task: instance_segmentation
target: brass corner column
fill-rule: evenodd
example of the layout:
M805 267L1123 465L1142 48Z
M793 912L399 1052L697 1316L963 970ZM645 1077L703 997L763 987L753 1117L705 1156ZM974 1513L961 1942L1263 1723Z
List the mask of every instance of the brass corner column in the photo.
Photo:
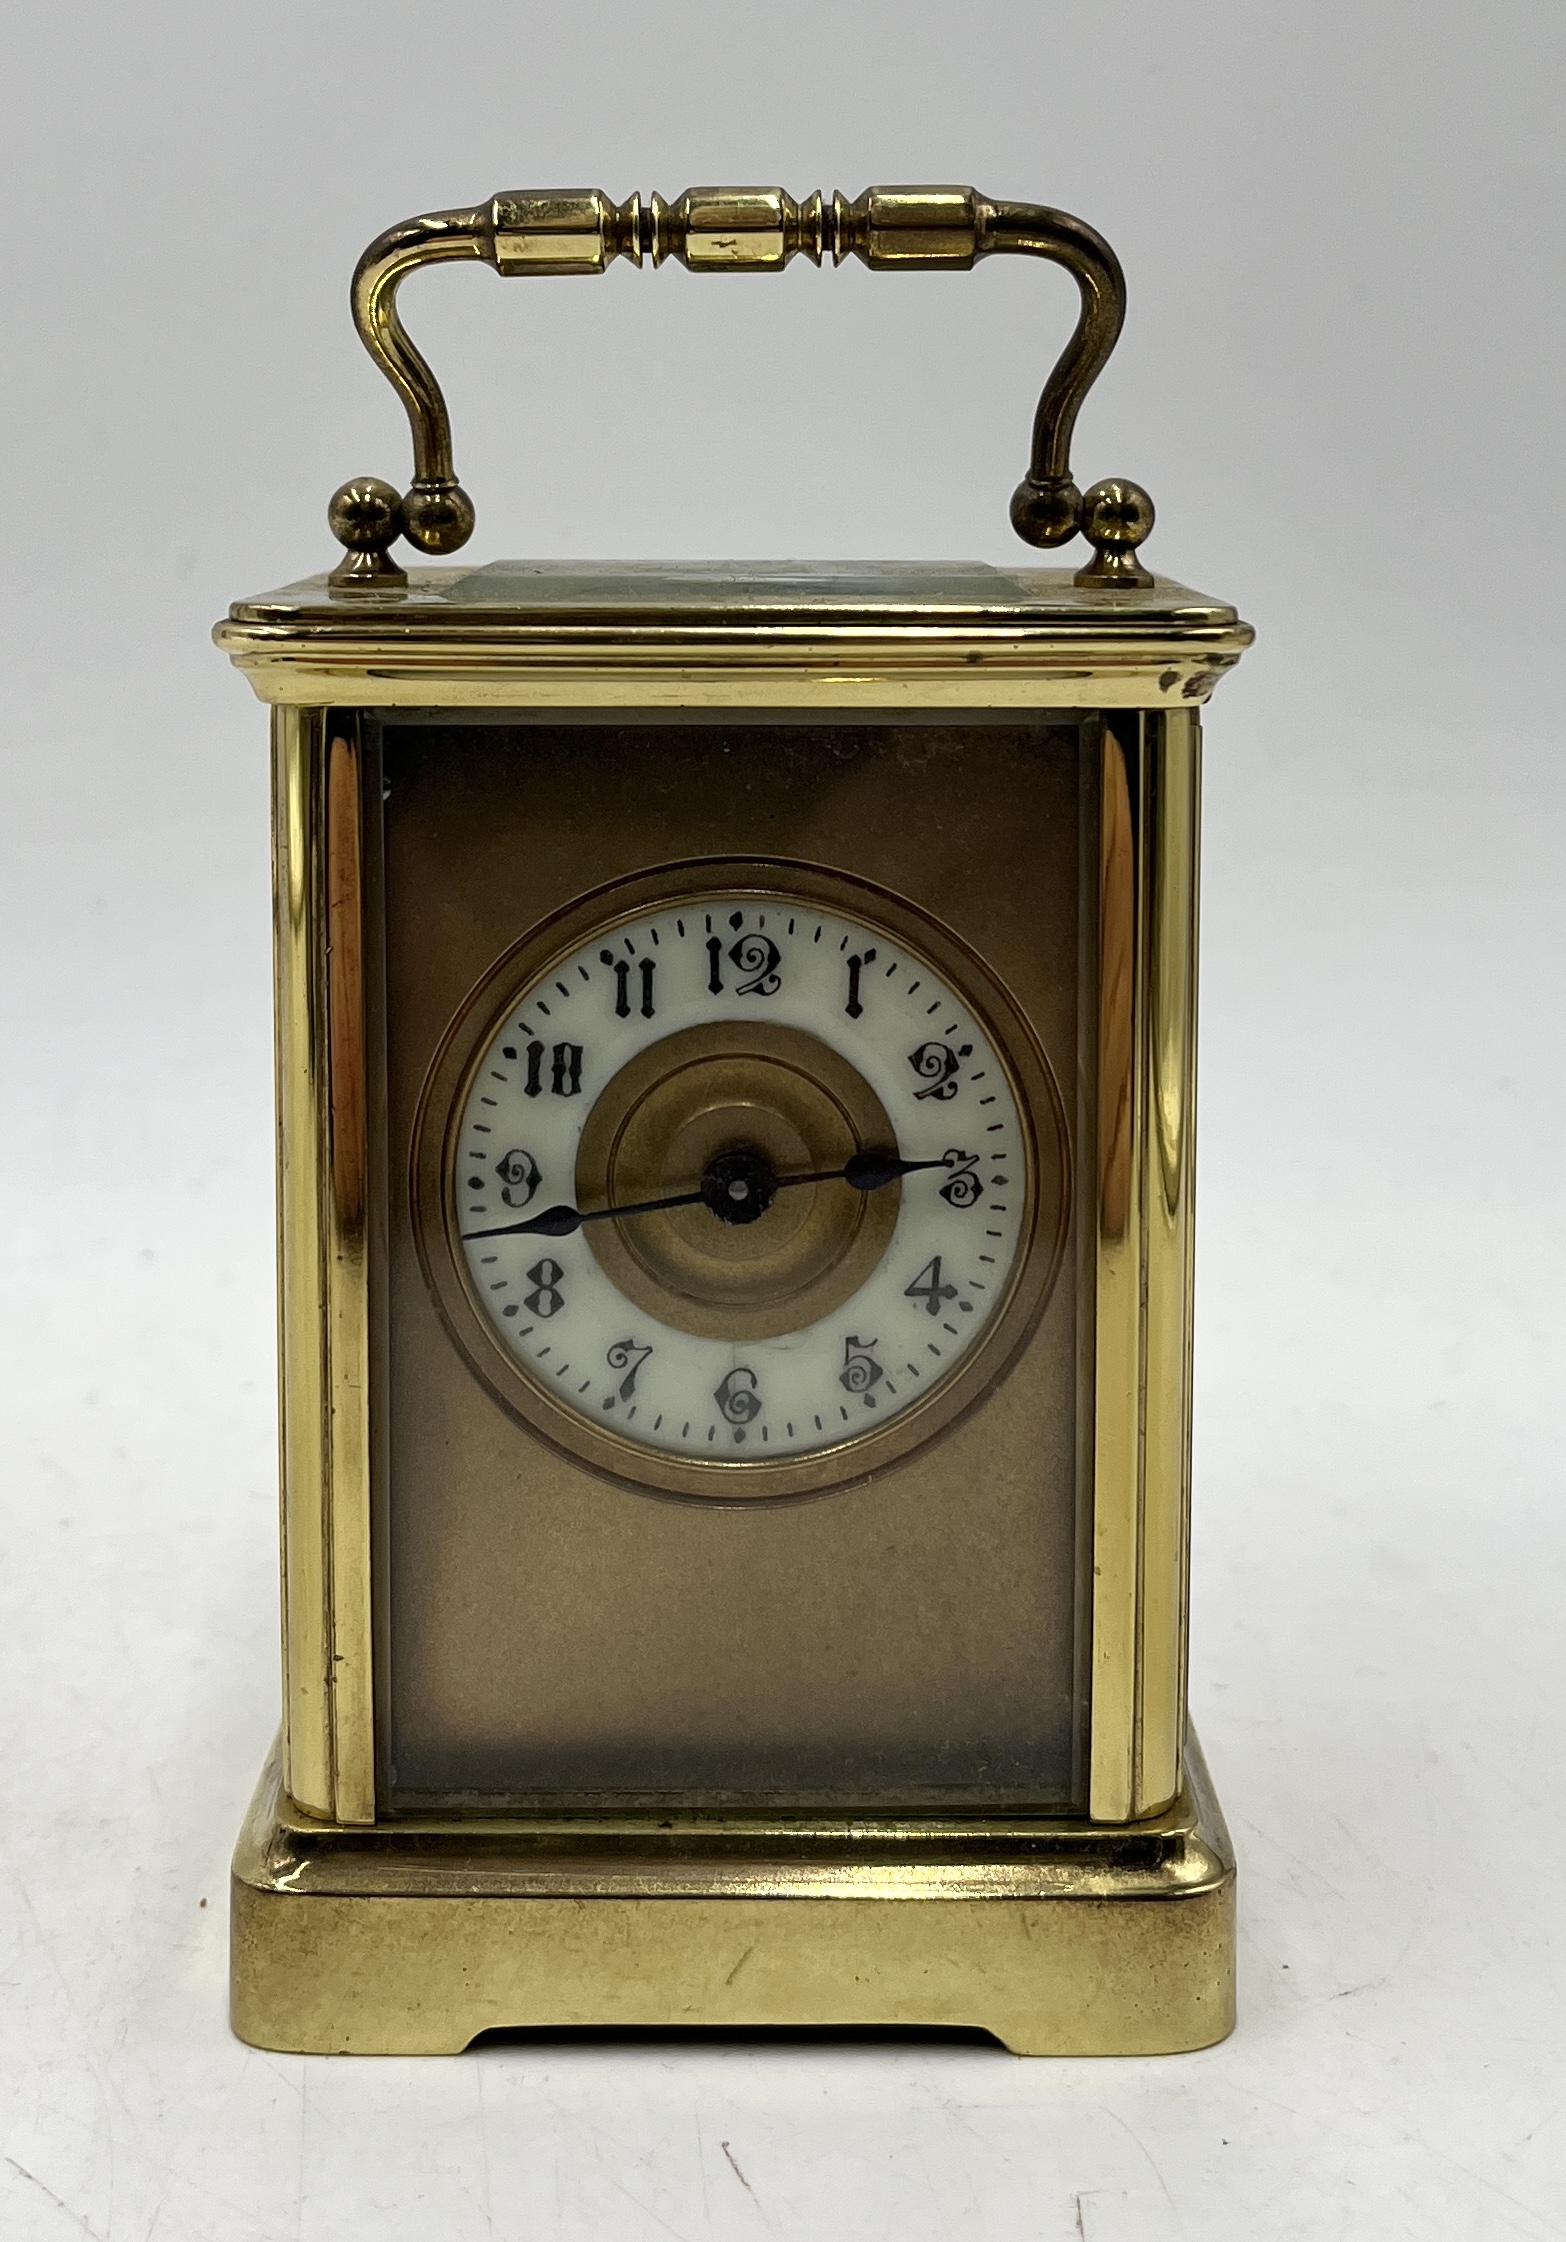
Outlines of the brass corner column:
M1198 840L1201 738L1197 713L1180 711L1128 715L1105 722L1103 742L1091 1725L1089 1807L1094 1821L1124 1821L1163 1811L1180 1790L1183 1772L1191 1437Z
M330 722L327 712L278 708L273 723L281 1506L283 1557L283 1784L305 1811L341 1824L369 1824L375 1813L370 1593L369 1372L362 856L358 749L351 724Z

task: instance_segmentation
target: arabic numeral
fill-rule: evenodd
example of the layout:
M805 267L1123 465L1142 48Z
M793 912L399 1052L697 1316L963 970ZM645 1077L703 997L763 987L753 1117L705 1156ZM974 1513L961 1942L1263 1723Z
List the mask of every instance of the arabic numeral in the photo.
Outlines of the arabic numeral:
M530 1313L545 1319L552 1317L566 1304L560 1286L565 1272L558 1262L547 1255L525 1272L536 1288L524 1296L524 1304Z
M614 1010L617 1018L629 1018L631 1008L629 995L630 965L627 960L617 959L609 949L605 948L599 952L600 962L611 969L615 979L615 999Z
M761 933L751 933L740 937L731 947L728 954L731 963L743 977L735 992L742 996L772 996L781 988L781 951L776 943Z
M949 1149L943 1156L944 1163L951 1172L949 1180L940 1187L939 1196L953 1207L961 1209L971 1208L982 1199L984 1186L977 1172L978 1156L961 1150Z
M534 1156L526 1149L518 1148L507 1152L496 1163L496 1172L502 1183L501 1199L509 1208L520 1209L528 1205L536 1194L541 1178L541 1172Z
M723 993L725 988L723 968L725 956L739 976L734 993L740 996L769 996L777 994L781 986L781 950L771 938L757 931L741 935L725 951L722 939L714 935L705 942L709 963L708 992L715 995ZM730 922L731 927L740 925L741 915L736 913Z
M880 1383L885 1374L882 1366L875 1360L873 1351L880 1343L875 1339L865 1341L851 1334L844 1341L844 1366L839 1375L839 1382L846 1392L865 1397L868 1406L874 1406L873 1389Z
M599 953L600 962L611 969L615 980L615 997L614 1010L617 1018L629 1018L632 1009L630 988L632 969L629 961L617 958L606 948ZM640 1013L643 1018L654 1017L653 984L656 960L643 959L638 962L637 973L640 985Z
M747 1426L761 1414L763 1405L759 1397L759 1381L753 1369L741 1366L729 1371L714 1391L713 1398L724 1420L737 1427Z
M944 1302L957 1298L957 1286L942 1282L942 1255L934 1257L921 1269L905 1291L904 1296L921 1302L932 1319L941 1316Z
M955 1097L960 1087L957 1078L961 1062L972 1054L971 1043L954 1048L942 1041L928 1039L907 1056L909 1065L926 1086L915 1093L916 1099L943 1102Z
M848 1017L856 1020L861 1017L864 1009L860 996L861 976L864 968L876 961L877 951L872 946L861 955L850 956L846 962L848 977L848 994L844 1012Z
M541 1041L531 1041L526 1047L527 1068L523 1093L530 1098L537 1098L543 1091L543 1066L546 1054L550 1061L549 1089L554 1096L574 1096L580 1093L584 1047L571 1042L557 1042L546 1052L546 1046Z
M629 1404L634 1397L637 1378L642 1367L653 1351L651 1346L637 1344L631 1337L611 1344L606 1353L606 1363L611 1370L623 1373L617 1388L618 1401ZM614 1408L616 1395L605 1398L604 1407L610 1409Z

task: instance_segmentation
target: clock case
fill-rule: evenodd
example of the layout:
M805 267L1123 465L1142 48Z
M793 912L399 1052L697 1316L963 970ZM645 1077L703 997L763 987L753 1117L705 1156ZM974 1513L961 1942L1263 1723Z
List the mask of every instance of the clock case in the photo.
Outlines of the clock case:
M1231 608L1146 573L1135 551L1152 519L1128 500L1099 514L1088 568L498 565L401 570L342 503L333 524L360 536L337 573L236 605L215 635L273 712L284 1666L284 1721L233 1862L231 1997L235 2031L255 2045L308 2052L456 2052L486 2029L525 2026L977 2025L1019 2052L1150 2053L1208 2045L1233 2023L1234 1869L1228 1839L1186 1716L1200 708L1252 635ZM834 1797L813 1787L530 1795L399 1795L393 1738L391 1486L413 1435L396 1417L388 1307L409 1215L405 1149L388 1114L388 911L418 912L416 892L387 885L386 741L421 734L424 757L453 771L476 745L567 739L571 771L655 761L682 855L773 854L775 822L746 794L713 811L713 743L786 738L801 768L889 750L901 783L877 821L844 820L813 857L831 871L889 886L978 948L1010 987L1028 981L1026 913L1007 936L995 895L1037 883L1035 837L1001 785L943 855L908 836L954 833L951 791L1000 750L1027 759L1029 739L1072 743L1080 817L1070 1245L1070 1744L1063 1785L960 1794L893 1780ZM555 799L551 875L510 900L513 939L577 895L665 860L642 798L605 789L568 815ZM1006 1407L1027 1359L1000 1365L963 1431L993 1422L994 1475L1027 1478L1039 1428ZM948 1433L899 1464L951 1504L985 1444L958 1454ZM715 234L747 194L798 231L802 209L775 190L710 190ZM559 198L495 198L488 229L557 224ZM845 212L874 250L875 196L967 197L973 230L987 208L966 190L873 190ZM436 913L415 933L438 962L452 926ZM600 247L631 206L594 202ZM710 206L684 196L685 250ZM414 537L419 479L396 524Z

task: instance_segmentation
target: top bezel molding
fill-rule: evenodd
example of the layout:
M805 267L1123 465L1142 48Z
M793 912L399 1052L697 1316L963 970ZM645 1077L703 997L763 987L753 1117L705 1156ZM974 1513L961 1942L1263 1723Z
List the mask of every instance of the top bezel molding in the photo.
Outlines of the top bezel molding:
M1233 608L1161 577L1145 588L1082 586L1066 568L1007 570L976 564L498 562L480 570L433 567L411 571L406 584L342 588L319 576L236 604L213 634L264 700L295 705L959 707L1178 707L1203 702L1254 636Z

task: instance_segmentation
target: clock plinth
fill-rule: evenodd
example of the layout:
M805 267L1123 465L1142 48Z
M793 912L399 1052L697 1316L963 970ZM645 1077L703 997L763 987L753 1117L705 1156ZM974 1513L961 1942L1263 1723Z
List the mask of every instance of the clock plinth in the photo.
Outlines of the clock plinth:
M306 2054L457 2054L484 2031L533 2027L964 2027L984 2029L1017 2055L1161 2054L1196 2050L1225 2037L1234 2021L1234 1864L1227 1834L1195 1739L1188 1739L1185 1784L1171 1807L1128 1832L1082 1819L795 1826L756 1815L715 1824L563 1821L537 1828L327 1831L288 1807L275 1754L266 1768L234 1861L232 2020L238 2036L265 2048Z
M979 2026L1019 2052L1147 2053L1208 2045L1233 2022L1234 1861L1186 1718L1200 710L1252 637L1233 609L1146 571L1152 501L1124 479L1078 490L1068 456L1076 415L1121 326L1124 284L1109 245L1063 213L949 187L794 200L776 189L694 189L675 202L531 192L411 221L370 246L353 284L358 331L410 414L414 483L344 485L329 516L347 554L333 574L237 605L216 636L273 711L284 1638L283 1732L234 1861L234 2028L255 2045L304 2051L455 2052L484 2030L534 2026ZM598 272L614 258L773 273L829 251L886 271L1020 254L1062 263L1079 285L1079 322L1042 395L1012 525L1033 546L1089 539L1087 566L520 563L402 569L391 546L453 553L473 530L439 386L397 317L396 288L419 263L462 256L507 275Z

